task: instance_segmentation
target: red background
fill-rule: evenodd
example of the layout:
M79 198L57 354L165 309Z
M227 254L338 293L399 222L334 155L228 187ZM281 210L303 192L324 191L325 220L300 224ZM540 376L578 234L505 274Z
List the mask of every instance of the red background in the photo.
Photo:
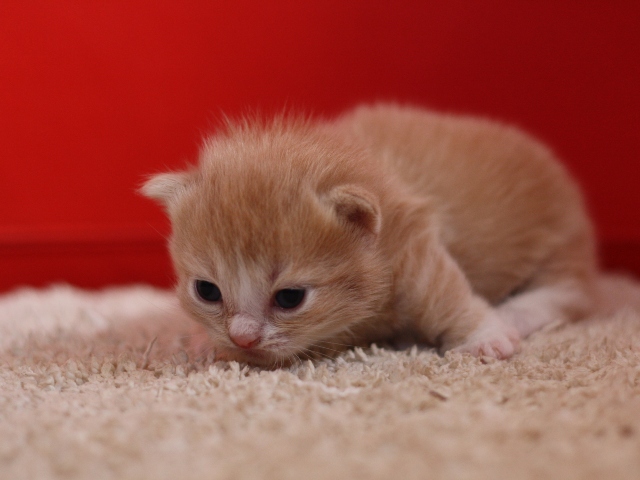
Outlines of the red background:
M638 142L640 129L640 1L503 0L393 1L372 0L168 1L3 1L0 5L0 291L24 284L42 285L61 280L88 287L144 281L166 286L173 282L162 236L169 228L159 208L134 192L146 174L179 167L194 159L201 136L212 129L221 112L233 114L254 109L270 112L288 106L328 115L362 101L389 100L417 103L449 111L483 114L518 124L552 144L583 185L599 231L605 265L640 272L640 167Z

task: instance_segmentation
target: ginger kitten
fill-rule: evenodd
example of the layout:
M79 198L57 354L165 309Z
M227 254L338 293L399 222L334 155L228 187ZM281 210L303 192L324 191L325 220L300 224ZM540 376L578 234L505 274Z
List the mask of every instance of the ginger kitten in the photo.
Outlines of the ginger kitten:
M146 183L142 192L163 204L173 224L170 250L179 280L177 289L183 307L209 330L218 358L273 366L304 358L330 355L343 348L383 340L405 330L441 349L506 359L517 350L520 339L552 321L576 319L589 313L596 266L592 231L578 188L547 148L514 128L479 119L438 114L416 108L380 105L358 108L328 123L278 117L270 122L247 120L232 125L204 142L198 166L184 172L159 174Z

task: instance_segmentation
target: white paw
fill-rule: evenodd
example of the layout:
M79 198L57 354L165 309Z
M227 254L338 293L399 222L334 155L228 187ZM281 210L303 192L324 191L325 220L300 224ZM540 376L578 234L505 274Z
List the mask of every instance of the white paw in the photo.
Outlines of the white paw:
M505 323L492 314L486 318L484 322L461 344L451 350L455 352L468 353L476 357L490 357L498 359L505 359L509 358L518 350L520 342L520 336L517 330L512 326Z

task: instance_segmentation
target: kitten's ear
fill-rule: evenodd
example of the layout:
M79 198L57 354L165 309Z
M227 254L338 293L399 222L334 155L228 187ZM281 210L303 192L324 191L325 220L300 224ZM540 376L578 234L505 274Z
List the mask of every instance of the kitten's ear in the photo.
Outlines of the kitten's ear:
M363 188L355 185L343 185L335 188L329 192L328 198L332 205L336 214L350 224L355 226L365 233L371 235L376 236L380 233L382 221L381 215L377 200L372 194Z
M193 177L192 172L177 172L160 174L153 176L145 182L139 191L146 197L156 200L166 208L170 206L187 187Z

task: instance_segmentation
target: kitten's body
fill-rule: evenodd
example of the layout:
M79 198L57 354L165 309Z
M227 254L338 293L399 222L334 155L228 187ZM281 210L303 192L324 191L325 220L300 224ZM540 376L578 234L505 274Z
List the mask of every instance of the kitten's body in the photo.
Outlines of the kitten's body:
M476 119L445 116L409 108L380 106L358 108L333 122L317 123L281 119L265 125L255 121L229 127L228 132L209 139L202 150L199 168L184 173L158 175L145 186L146 193L166 204L173 223L171 251L179 278L179 293L184 307L209 328L219 356L270 365L314 352L326 354L343 346L389 338L405 328L438 347L503 358L512 355L521 337L551 321L577 318L588 312L595 267L592 231L576 186L547 149L515 129ZM301 305L291 309L280 308L274 298L276 292L293 288L306 291ZM202 301L193 287L197 279L218 285L222 299L212 302Z

